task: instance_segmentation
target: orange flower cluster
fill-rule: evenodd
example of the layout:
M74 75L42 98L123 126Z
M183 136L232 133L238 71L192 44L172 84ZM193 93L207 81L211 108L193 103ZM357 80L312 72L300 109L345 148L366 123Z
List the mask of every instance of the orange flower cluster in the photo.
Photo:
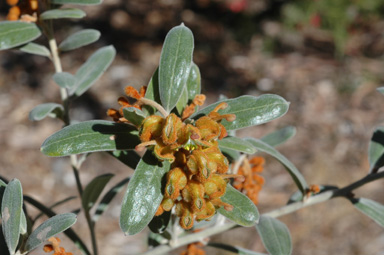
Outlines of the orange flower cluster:
M115 122L128 122L128 120L124 118L123 109L127 107L134 107L138 109L141 109L141 104L140 99L144 97L146 92L146 87L144 86L140 88L140 91L138 91L134 88L131 86L127 86L125 89L125 93L129 98L124 97L120 97L118 100L119 105L121 106L119 110L113 109L114 108L108 109L107 114L108 116L112 117ZM135 101L133 103L128 100L131 99Z
M59 246L61 241L59 238L55 237L52 237L47 240L53 244L48 244L44 246L43 250L47 253L54 251L55 252L51 255L72 255L74 254L70 252L66 252L64 248Z
M204 250L200 247L204 245L201 243L192 243L187 246L187 250L186 250L182 252L181 251L181 255L204 255L206 254Z
M11 6L11 8L10 8L7 16L7 20L13 21L20 20L28 22L35 22L37 21L38 9L38 0L29 0L25 1L13 0L7 0L7 4Z
M180 219L179 223L185 229L191 229L195 220L209 220L216 212L216 208L223 206L228 210L232 209L231 205L222 202L220 198L225 192L227 183L225 179L232 176L225 175L228 169L229 164L227 158L223 155L218 147L217 139L221 139L227 135L226 129L220 122L223 118L231 122L236 118L233 114L222 115L217 112L226 107L226 103L221 103L211 112L206 116L201 117L192 124L185 124L179 117L172 113L165 118L155 115L146 118L143 122L139 131L142 144L138 145L137 148L143 148L143 146L153 146L154 154L161 160L169 160L172 164L171 168L166 177L166 184L163 199L155 215L160 215L165 211L169 211L176 205L176 214Z
M244 176L245 180L236 179L233 185L233 187L247 195L253 202L256 206L258 203L258 197L259 193L263 186L265 181L263 177L259 175L263 170L263 166L265 162L264 158L255 156L249 160L245 158L242 165L239 169L238 174Z

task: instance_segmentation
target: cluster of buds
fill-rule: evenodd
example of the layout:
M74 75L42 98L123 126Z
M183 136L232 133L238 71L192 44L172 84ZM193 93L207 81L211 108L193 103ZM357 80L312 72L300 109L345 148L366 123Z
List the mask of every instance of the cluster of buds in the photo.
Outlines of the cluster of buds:
M233 186L238 190L248 196L253 202L257 206L258 202L259 193L263 186L265 181L263 177L259 175L263 170L265 161L263 157L256 156L248 160L246 157L243 161L241 166L239 167L238 174L243 176L246 179L235 179Z
M227 107L227 103L221 102L208 115L201 117L195 121L189 120L185 122L174 113L169 114L157 107L164 116L152 115L144 119L140 126L138 126L141 143L135 147L139 151L145 148L152 149L156 157L162 161L166 160L172 163L171 170L167 173L163 199L155 215L160 216L164 211L169 211L175 207L176 214L180 219L180 224L185 230L193 227L194 221L209 220L216 213L216 209L223 206L227 210L232 210L232 206L223 202L220 198L224 195L227 183L226 179L235 177L227 174L229 163L227 159L220 151L217 140L228 136L225 128L220 122L224 119L228 121L236 120L234 114L226 114L222 115L218 111ZM143 98L144 92L133 93L132 87L128 87L125 94L138 101L133 104L126 104L124 100L118 99L122 108L118 110L110 109L108 113L115 121L126 122L122 115L123 107L141 106L143 104L157 104L150 100ZM201 95L197 95L191 105L186 107L188 112L183 117L190 115L191 109L201 104L205 97Z
M29 0L25 1L13 0L7 0L7 4L11 6L11 8L10 8L7 16L7 20L13 21L20 20L28 22L35 22L37 21L38 11L38 0Z
M60 247L60 242L62 241L58 238L56 237L52 237L47 240L52 244L48 244L44 246L43 250L47 253L54 251L55 252L51 255L74 255L70 252L66 252L65 249L66 248Z

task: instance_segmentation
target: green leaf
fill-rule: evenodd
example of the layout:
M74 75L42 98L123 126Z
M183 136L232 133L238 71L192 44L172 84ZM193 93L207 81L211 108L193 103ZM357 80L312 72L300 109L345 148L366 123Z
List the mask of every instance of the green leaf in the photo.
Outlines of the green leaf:
M39 37L41 33L39 29L35 23L30 23L15 21L5 21L0 23L0 50L3 50L19 46L27 43Z
M102 0L52 0L51 2L55 4L71 4L88 5L96 5L101 4Z
M48 57L52 56L51 55L50 51L45 46L34 43L29 43L18 49L21 51L32 54Z
M292 254L292 242L290 234L288 229L285 224L274 218L265 216L261 216L259 224L256 225L256 228L259 234L266 249L270 255L288 255Z
M268 122L282 116L287 112L289 104L286 100L279 96L271 94L266 94L258 97L248 96L248 95L239 97L234 99L229 99L223 100L208 106L194 114L190 117L196 119L211 112L219 103L224 102L228 104L228 108L219 111L220 114L236 114L236 120L229 122L225 120L221 122L227 130L234 130L243 128Z
M282 144L291 138L296 134L296 128L292 126L288 126L286 127L271 133L264 136L259 140L261 140L266 143L273 147L275 147L281 144Z
M373 220L382 227L384 227L384 205L381 204L375 201L365 198L360 198L356 199L353 199L352 201L355 207L360 211Z
M201 93L201 80L200 71L198 67L195 63L192 62L192 63L189 75L187 81L186 85L188 93L187 92L189 101L190 100L193 100L196 95Z
M147 226L152 219L157 209L163 198L162 181L163 176L169 171L170 165L169 161L159 162L158 160L152 153L152 151L147 151L137 166L129 184L122 203L120 219L120 227L126 235L133 235L138 233Z
M252 138L247 138L245 140L251 143L258 150L265 152L274 157L282 164L283 164L291 176L301 192L304 193L308 189L308 185L305 180L304 178L297 168L284 156L274 148L266 143L260 140Z
M141 158L134 150L115 150L117 151L108 152L110 155L114 157L120 161L124 164L133 169L135 169Z
M380 87L376 89L379 91L377 92L381 92L379 93L384 94L384 87Z
M71 8L67 8L69 9L54 9L43 12L40 16L40 20L60 19L65 18L73 18L77 19L82 18L86 16L86 13L83 11L79 9Z
M159 88L159 74L158 72L159 68L157 68L152 76L150 81L148 84L146 91L145 98L150 99L160 104L161 104Z
M68 51L76 49L90 44L96 41L100 38L101 33L98 31L94 29L86 29L79 31L71 35L60 43L59 48L60 51Z
M154 216L148 226L150 230L154 233L163 233L166 229L169 224L171 217L171 212L165 211L160 215L158 216Z
M77 81L76 84L72 90L70 90L70 95L80 96L90 88L101 76L109 66L112 62L115 56L116 52L113 46L106 46L96 51L79 69L75 75Z
M256 150L252 144L240 138L233 136L234 137L229 136L222 139L223 140L218 140L219 148L222 149L226 149L233 150L249 154L253 154L257 151Z
M24 212L25 211L22 211L20 221L20 234L23 235L27 233L27 221L26 216Z
M267 254L252 251L247 249L241 248L241 247L224 244L218 243L209 242L207 245L208 246L217 248L237 254L242 255L265 255Z
M93 217L93 221L96 222L100 217L107 209L109 205L109 204L116 195L121 191L125 184L129 182L130 178L129 177L124 179L117 184L108 191L101 200L96 209Z
M76 222L77 218L75 214L71 213L66 213L51 217L34 230L28 238L26 243L24 252L28 252L36 248L42 244L51 237L56 235L64 231L72 226Z
M180 116L181 116L184 109L188 103L188 94L187 87L184 87L183 92L182 90L182 94L179 99L176 105L176 109Z
M60 87L68 89L72 89L75 85L77 81L76 82L76 78L71 74L66 72L59 72L61 73L56 73L53 75L53 79Z
M104 174L94 178L86 187L82 195L82 205L85 211L89 211L93 206L105 187L109 180L115 175L111 174Z
M379 127L374 132L369 144L369 148L368 157L370 165L370 173L376 173L380 167L384 166L384 127Z
M32 109L32 110L29 114L29 119L32 121L39 121L47 117L48 116L54 118L59 118L62 116L64 109L62 105L54 103L45 103L39 105Z
M236 223L242 226L250 227L254 225L258 222L259 218L259 213L256 207L252 201L246 196L234 188L228 183L226 190L226 192L221 198L222 201L229 204L233 206L233 210L231 211L226 210L222 207L218 209L218 212L227 218Z
M15 251L19 241L21 219L23 198L22 197L22 187L20 181L16 179L12 179L8 184L5 189L1 206L2 225L2 229L9 252L11 255L15 254Z
M85 153L99 151L108 151L134 149L136 145L140 143L140 140L136 128L130 125L101 120L95 120L91 121L87 121L76 124L70 125L55 133L46 139L42 145L41 150L45 155L52 156L67 156L73 154Z
M71 229L68 229L63 233L70 238L73 242L83 253L87 255L91 255L87 247L78 235ZM57 214L36 200L28 196L24 196L24 200L42 212L49 217L53 217Z
M161 102L166 111L170 112L175 106L181 96L190 71L194 46L194 42L193 35L189 28L183 25L172 28L168 33L165 39L160 59L159 70L159 90Z
M240 153L238 151L229 149L224 147L221 147L220 149L221 151L227 158L230 162L236 161L240 156Z
M139 127L145 118L147 117L141 110L134 107L124 107L123 110L124 118L125 118L137 127Z

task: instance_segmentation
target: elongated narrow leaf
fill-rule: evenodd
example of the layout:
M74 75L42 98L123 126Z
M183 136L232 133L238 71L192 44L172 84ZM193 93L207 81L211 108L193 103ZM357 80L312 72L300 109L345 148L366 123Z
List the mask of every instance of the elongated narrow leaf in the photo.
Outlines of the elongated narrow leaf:
M64 234L70 238L73 242L84 254L89 255L91 254L88 249L87 247L79 236L71 229L64 230ZM42 212L49 217L53 217L57 214L39 202L31 197L27 196L24 196L24 200Z
M42 56L49 57L51 56L50 52L45 46L34 43L29 43L26 45L21 47L19 50L28 53Z
M96 222L102 214L103 213L106 211L109 205L109 204L117 194L118 193L121 191L125 184L129 182L130 178L129 177L124 179L117 184L108 191L101 200L97 207L93 217L93 220Z
M158 68L157 68L152 76L150 81L148 84L146 91L145 98L147 98L152 100L160 104L161 104L159 88L159 73Z
M79 31L71 35L63 41L61 42L59 46L59 50L63 51L67 51L76 49L92 43L96 41L100 38L101 33L98 31L94 29L86 29Z
M56 235L66 230L72 226L76 222L77 218L75 214L71 213L66 213L51 217L34 230L28 238L25 247L25 251L28 252L34 249L42 244L51 237Z
M67 156L72 154L76 154L100 151L110 151L119 150L134 149L136 145L140 143L140 140L137 134L137 130L130 125L100 120L94 120L92 121L87 121L68 126L55 133L46 139L42 145L41 150L45 155L52 156Z
M237 254L242 255L267 255L263 253L256 252L246 249L236 246L228 245L226 244L209 242L207 245L208 246L217 248Z
M133 169L135 169L141 158L134 150L115 150L117 151L108 152L109 154L117 159L129 167Z
M379 127L374 132L369 145L369 150L368 155L370 166L370 173L374 173L377 172L380 167L384 166L384 127Z
M35 23L30 23L15 21L5 21L0 23L0 50L3 50L19 46L27 43L35 39L41 35L39 28L37 27Z
M266 249L270 255L288 255L292 254L292 242L290 234L288 229L285 224L274 218L269 217L265 216L261 216L259 224L256 225L256 228L259 234Z
M159 216L154 216L148 226L151 231L155 233L163 233L166 229L169 224L171 217L171 212L165 211Z
M52 0L52 3L57 4L70 4L87 5L96 5L101 3L103 1L101 0Z
M264 136L259 140L261 140L266 143L273 147L275 147L281 144L282 144L288 140L296 134L296 128L292 126L288 126L286 127L281 129Z
M69 9L54 9L43 12L40 16L40 19L43 20L57 19L68 18L75 18L77 19L85 17L85 12L79 9L71 8L67 8Z
M219 147L221 149L226 149L233 150L249 154L253 154L257 151L256 150L252 144L240 138L234 136L232 137L228 136L230 137L226 137L223 139L218 141Z
M262 151L276 158L279 162L283 164L291 176L301 192L304 193L308 189L308 185L305 180L304 178L297 168L284 156L274 148L266 143L260 140L252 138L247 138L246 140L252 144L257 150Z
M39 121L47 117L48 116L53 118L60 117L62 116L64 109L62 105L54 103L45 103L39 105L32 109L32 110L29 114L29 119L32 121Z
M242 226L250 227L254 225L258 222L259 218L259 213L256 207L252 201L247 197L243 194L234 188L229 184L228 184L226 189L226 193L221 198L222 201L229 204L233 206L232 211L227 211L222 207L217 211L221 214L232 221Z
M75 86L70 92L71 95L80 96L90 88L101 76L110 65L112 62L116 54L116 51L113 46L106 46L96 51L79 69L75 75L77 82Z
M56 73L53 75L53 79L60 87L68 89L72 89L75 85L77 81L76 82L76 78L71 74L66 72L59 72L61 73Z
M151 151L147 151L138 165L133 176L130 181L122 203L120 219L120 226L123 232L127 235L132 235L138 233L147 226L152 219L159 205L163 198L162 189L162 179L169 170L171 164L167 161L161 162L153 155Z
M27 233L27 221L26 216L24 212L25 211L22 211L20 219L20 234L23 235Z
M195 63L192 63L189 75L187 81L186 85L188 93L187 92L189 101L190 100L193 100L196 95L201 93L201 80L200 71L198 67Z
M2 225L2 229L8 249L10 254L14 254L19 241L21 219L23 198L22 197L22 188L21 184L18 179L14 179L9 182L5 189L1 206Z
M104 174L94 178L86 187L82 195L82 203L84 210L89 211L93 206L103 190L106 185L113 176L113 174Z
M188 91L186 86L185 86L182 92L182 94L179 99L176 105L176 109L180 116L181 116L184 109L188 103Z
M138 127L139 127L145 118L147 117L143 111L134 107L124 107L123 110L124 118L125 118L133 124Z
M353 203L356 208L367 216L369 217L382 227L384 227L384 205L381 204L375 201L365 198L361 198L353 200Z
M189 28L188 28L183 24L170 30L165 39L161 55L159 67L159 90L161 102L166 111L172 110L181 96L189 74L192 62L192 57L194 46L194 42L193 35Z
M258 97L248 96L248 95L239 97L234 99L228 99L212 104L191 116L191 117L195 119L204 115L206 115L213 110L216 106L222 102L227 102L228 107L218 112L221 114L236 114L236 119L231 122L224 120L221 122L227 130L234 130L243 128L268 122L282 116L287 112L289 104L286 100L279 96L271 94L267 94Z

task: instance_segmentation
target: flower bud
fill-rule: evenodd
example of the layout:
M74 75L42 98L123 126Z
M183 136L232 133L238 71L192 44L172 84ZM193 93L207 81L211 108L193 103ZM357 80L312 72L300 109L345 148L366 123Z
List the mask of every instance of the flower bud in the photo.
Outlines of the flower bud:
M172 199L172 200L176 200L180 193L180 190L184 189L187 183L187 177L184 171L180 168L177 167L173 169L167 174L167 181L165 191L165 195Z
M183 124L180 118L178 117L173 113L170 113L165 120L164 125L162 131L162 139L164 143L164 144L168 145L173 144L177 141L177 139L180 135Z
M152 140L161 136L162 129L164 120L161 116L153 115L144 119L142 124L140 128L140 138L142 142L146 142Z

